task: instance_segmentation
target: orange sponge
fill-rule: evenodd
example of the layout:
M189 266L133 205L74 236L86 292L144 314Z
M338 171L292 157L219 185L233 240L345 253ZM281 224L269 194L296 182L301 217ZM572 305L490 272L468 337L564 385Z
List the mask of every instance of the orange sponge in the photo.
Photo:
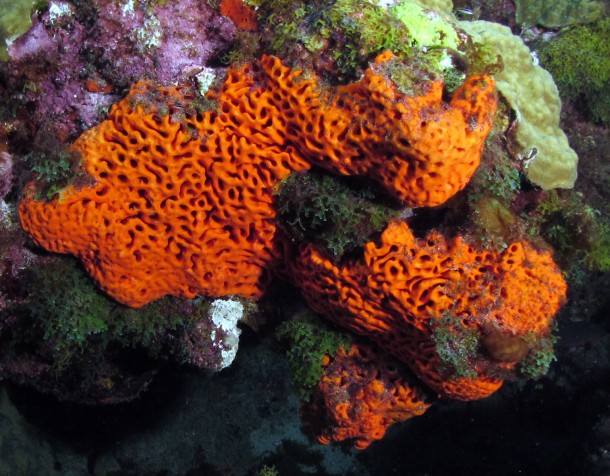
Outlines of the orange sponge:
M267 57L261 61L275 86L289 100L282 104L288 136L308 161L338 174L369 177L379 183L388 193L414 207L435 206L443 203L465 187L480 162L484 142L491 129L497 106L494 80L486 75L470 76L456 92L448 104L442 100L443 86L442 80L423 85L424 94L412 97L400 92L383 66L386 61L396 61L390 52L380 54L359 82L331 89L320 88L316 78L304 80L281 65L277 58Z
M356 448L363 449L369 446L373 441L381 439L391 425L423 414L430 406L423 391L415 386L406 376L381 353L368 345L359 344L352 346L349 351L340 348L326 367L323 376L315 389L311 402L302 403L301 412L304 420L320 442L325 444L354 438Z
M229 69L222 88L208 96L219 104L216 110L198 113L190 105L197 99L184 88L157 88L145 83L134 85L128 97L113 107L107 120L81 136L72 147L83 156L83 167L95 180L95 186L65 189L60 198L48 203L36 202L33 184L18 207L22 224L38 244L52 251L76 254L105 291L127 305L138 307L166 294L189 298L201 293L212 296L235 295L251 298L260 297L276 264L282 257L282 244L277 232L272 188L292 171L307 170L313 163L346 175L367 175L387 188L388 192L412 205L436 205L464 187L479 162L481 149L495 110L494 82L488 77L468 78L449 105L441 100L441 83L431 83L422 97L407 97L372 66L361 81L349 86L325 87L314 76L304 79L302 73L284 66L278 58L265 55L258 63Z
M184 109L195 99L180 88L154 90L149 84L136 84L126 98L114 107L106 121L81 136L72 147L84 156L84 168L97 182L95 186L80 189L68 188L60 198L48 203L34 200L31 192L21 203L19 209L22 225L39 244L54 252L72 253L80 257L87 270L110 295L129 306L138 307L167 294L193 299L199 293L213 296L236 295L249 298L260 297L270 277L269 271L281 256L272 201L273 186L292 171L309 167L298 155L277 146L272 134L265 133L265 122L277 120L277 113L251 101L247 94L253 85L247 68L230 71L218 99L222 105L220 111L184 115ZM151 104L150 96L160 96L165 112Z
M301 250L291 270L294 278L312 308L347 329L368 337L409 366L424 383L441 395L464 400L487 397L502 385L501 375L513 369L523 353L514 350L506 351L506 346L514 346L516 339L525 340L549 335L553 317L565 300L566 285L549 252L536 250L527 243L511 243L503 253L476 250L462 238L446 238L437 233L431 233L424 239L416 239L405 222L392 222L381 236L381 244L367 243L363 260L353 260L339 267L325 253L310 244ZM480 337L479 352L466 363L476 374L472 376L447 375L435 345L434 333L438 323L446 316L454 316L464 329L475 330ZM493 332L495 339L483 338ZM486 343L495 347L489 351L485 347Z
M238 28L248 31L256 31L258 27L255 10L251 7L247 5L241 0L221 0L220 5L220 10L221 14L231 19Z

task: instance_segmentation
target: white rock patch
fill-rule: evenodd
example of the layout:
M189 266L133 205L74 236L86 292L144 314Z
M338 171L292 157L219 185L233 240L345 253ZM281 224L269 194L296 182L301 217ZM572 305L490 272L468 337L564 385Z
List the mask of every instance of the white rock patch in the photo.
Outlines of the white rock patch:
M221 368L227 368L233 361L238 350L239 336L241 331L237 326L238 321L244 316L244 307L242 303L236 300L230 300L218 299L212 302L209 313L210 318L216 327L222 329L226 336L222 343L225 348L221 350L222 361ZM215 331L211 336L214 341L215 338Z
M201 96L205 96L209 90L213 83L216 78L216 71L212 68L204 67L195 77L197 81L198 89Z
M57 20L65 16L72 16L73 12L72 13L72 8L69 4L65 3L56 2L52 2L49 6L49 19L52 24Z

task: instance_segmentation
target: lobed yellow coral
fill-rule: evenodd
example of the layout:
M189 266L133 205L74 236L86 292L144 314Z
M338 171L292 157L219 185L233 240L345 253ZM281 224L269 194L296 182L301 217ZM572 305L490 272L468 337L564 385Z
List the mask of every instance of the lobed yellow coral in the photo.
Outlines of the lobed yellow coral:
M495 50L502 56L504 67L502 71L494 75L500 92L504 95L517 114L517 128L515 138L524 159L531 159L526 164L526 174L529 180L546 190L554 188L572 188L576 179L578 157L569 144L566 136L559 126L561 103L557 88L550 74L534 62L529 49L520 38L512 34L509 27L485 21L461 22L460 26L477 41Z

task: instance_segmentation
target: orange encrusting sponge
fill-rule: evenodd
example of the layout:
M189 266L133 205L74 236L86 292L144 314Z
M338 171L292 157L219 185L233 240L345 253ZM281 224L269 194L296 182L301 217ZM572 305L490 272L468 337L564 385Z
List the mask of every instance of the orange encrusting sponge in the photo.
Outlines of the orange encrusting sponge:
M512 243L501 253L476 250L461 238L446 238L437 233L430 233L424 240L415 238L405 222L391 222L382 235L380 244L370 243L365 245L364 259L337 265L322 251L310 244L302 248L290 270L294 280L313 309L346 329L365 336L409 366L422 381L441 396L464 400L483 398L495 392L502 384L501 374L513 369L517 363L508 358L499 361L481 349L480 355L468 363L468 367L478 373L471 378L447 375L437 353L433 336L435 325L444 316L451 315L460 320L465 329L475 329L482 338L489 332L501 333L512 344L511 337L527 338L547 336L551 332L552 319L565 300L566 285L549 252L536 250L527 243Z
M185 113L196 99L183 88L158 88L146 83L136 84L126 98L112 108L107 120L82 135L72 146L83 155L83 169L96 180L94 186L81 188L67 187L59 198L47 203L35 200L35 184L30 185L18 209L22 225L38 244L52 251L77 255L103 290L122 303L137 308L168 293L189 299L196 295L261 297L278 260L283 258L273 202L273 188L291 172L305 170L314 164L344 175L366 175L383 185L388 192L411 206L432 206L442 203L465 186L479 162L482 148L496 107L493 81L484 75L467 79L448 105L441 100L442 83L432 83L423 97L406 97L372 65L358 83L338 87L322 86L315 75L305 79L300 71L285 67L279 58L264 56L259 62L228 70L223 86L208 96L218 102L215 111Z
M373 441L381 439L391 425L423 414L432 405L427 400L424 392L420 389L384 355L370 346L363 344L353 344L349 351L340 348L325 368L323 376L315 388L311 401L302 404L301 413L319 442L325 444L352 439L356 448L363 449L369 446Z
M251 104L246 94L253 85L247 70L231 70L219 95L221 110L186 117L178 122L171 118L180 113L182 104L195 98L182 97L180 89L161 89L169 110L164 116L154 108L150 110L132 104L150 93L151 85L140 83L133 87L128 97L113 107L108 119L79 138L72 147L84 156L84 168L97 182L95 186L80 189L68 188L59 199L48 203L33 200L31 195L19 204L21 223L37 243L54 252L77 254L87 270L107 293L129 306L138 307L168 294L190 299L201 293L211 296L237 295L249 298L259 298L265 289L273 263L281 258L276 237L275 212L272 202L273 187L291 172L309 167L297 154L279 148L273 138L262 132L260 104ZM274 111L268 110L266 120L274 121Z
M255 31L258 29L258 25L256 15L256 11L251 7L247 5L241 0L221 0L220 5L220 10L221 14L231 19L239 29L250 31Z
M470 76L455 93L448 105L442 100L443 88L442 80L428 83L425 95L412 97L399 93L393 83L376 71L381 62L388 59L388 55L380 55L375 63L367 70L360 81L337 89L331 98L323 97L322 106L314 109L294 126L313 133L300 137L299 150L311 163L340 174L367 177L377 182L391 195L412 207L427 207L441 205L465 187L479 165L485 140L491 129L497 106L494 81L488 76Z
M484 75L471 76L455 91L449 105L442 100L443 82L439 81L428 83L424 95L412 97L399 92L394 83L384 76L383 63L394 58L387 52L378 56L361 80L351 84L334 88L321 88L316 78L304 80L283 68L279 69L270 62L278 60L271 57L263 57L262 64L269 73L275 89L284 92L291 99L283 105L287 137L310 163L343 175L367 177L379 183L388 193L412 207L436 206L442 204L466 186L479 164L485 140L491 129L497 106L494 80Z

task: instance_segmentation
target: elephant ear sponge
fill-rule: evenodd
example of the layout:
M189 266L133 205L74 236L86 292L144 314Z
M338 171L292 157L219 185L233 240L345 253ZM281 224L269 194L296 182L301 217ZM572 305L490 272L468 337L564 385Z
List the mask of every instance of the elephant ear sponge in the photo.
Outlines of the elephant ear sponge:
M95 186L77 190L73 187L64 190L60 198L47 203L34 200L31 192L21 203L19 209L22 225L39 244L51 251L78 255L88 271L106 292L124 304L139 307L166 294L192 299L199 293L211 296L237 295L248 298L260 297L270 277L269 271L281 255L274 222L275 211L272 205L272 188L292 171L308 168L298 155L278 148L271 126L264 135L261 116L271 123L277 119L272 109L261 111L263 100L252 106L245 94L253 85L247 68L240 70L231 70L219 95L220 110L192 114L183 112L194 99L179 88L156 89L146 84L136 84L126 98L113 107L108 119L79 138L72 147L84 157L83 167L96 181Z
M380 244L366 243L364 260L353 260L338 267L324 252L311 245L303 246L293 266L294 281L300 288L312 308L344 328L366 336L410 367L422 381L441 396L464 400L483 398L497 390L502 385L502 375L514 370L527 351L526 342L549 337L553 317L565 300L566 285L549 252L536 250L526 243L512 243L501 253L478 251L461 238L447 238L433 232L424 239L416 239L404 222L391 222L382 235ZM460 340L470 344L455 347ZM447 357L452 347L455 355Z
M284 66L279 58L264 56L257 62L228 70L223 86L207 95L218 104L216 110L200 111L192 105L198 99L183 88L157 88L145 83L134 85L128 97L114 106L107 120L81 136L72 147L83 156L82 168L95 180L95 186L63 189L60 197L48 203L37 201L33 183L18 207L22 225L37 243L50 251L77 255L104 291L126 305L139 307L166 294L187 298L200 294L216 297L233 295L250 298L261 297L277 262L283 258L283 244L275 225L274 187L289 174L318 165L336 173L371 177L395 197L413 206L433 206L444 202L465 186L479 163L484 140L490 129L496 105L493 80L483 75L467 79L448 105L442 98L441 82L423 83L420 96L401 93L381 65L398 68L402 65L388 52L366 71L363 79L351 85L335 87L321 85L316 75L305 79L301 71Z

